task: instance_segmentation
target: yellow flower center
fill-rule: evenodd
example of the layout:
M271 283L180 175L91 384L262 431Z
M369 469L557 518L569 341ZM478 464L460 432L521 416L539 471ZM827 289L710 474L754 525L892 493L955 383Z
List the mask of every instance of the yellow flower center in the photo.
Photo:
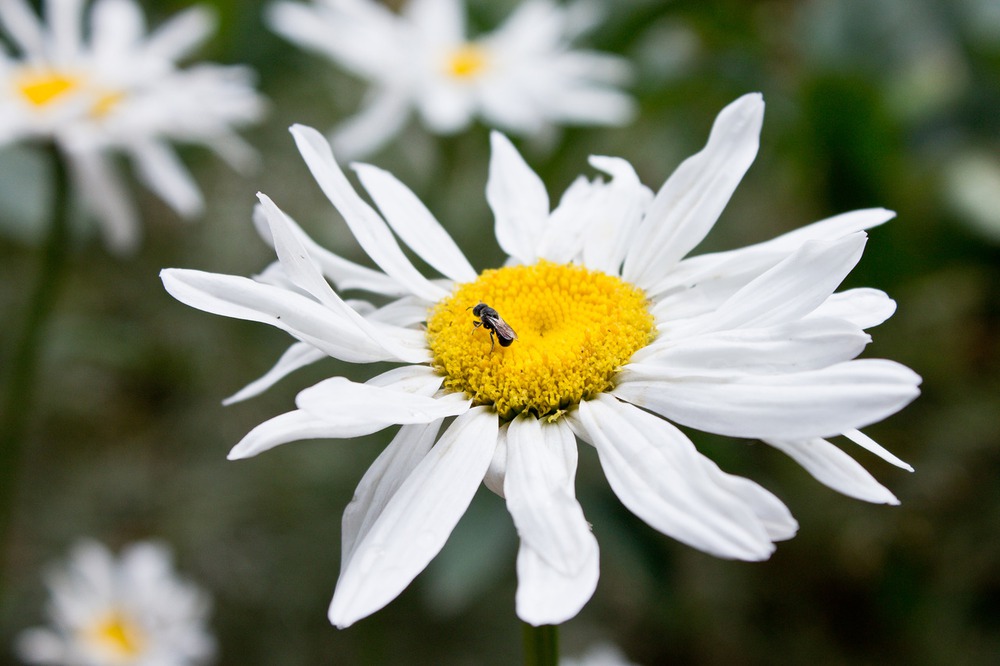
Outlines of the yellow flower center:
M107 92L98 96L91 109L91 114L98 118L106 116L112 112L121 102L125 98L125 94L121 92Z
M463 79L470 79L479 74L486 66L488 58L484 49L472 43L467 43L454 50L447 58L445 66L446 72L454 78Z
M453 293L434 307L427 320L427 334L435 368L445 375L444 388L471 396L476 404L493 405L504 420L526 411L538 417L556 417L565 409L612 387L614 374L638 350L654 339L655 331L643 292L614 276L575 265L563 265L542 261L533 265L513 266L483 272L476 281L458 285ZM486 302L516 334L517 338L504 347L502 338L491 339L492 320L474 316L472 308Z
M31 103L39 108L45 106L62 96L80 87L80 79L59 72L50 70L29 70L20 76L16 85L21 94Z
M16 79L16 87L23 97L34 106L40 109L71 94L79 94L88 95L92 101L90 105L90 115L97 120L112 113L125 97L123 92L98 88L88 83L84 78L53 70L32 68L24 70Z
M121 612L114 611L104 616L84 632L85 639L108 659L120 663L127 662L140 655L146 644L146 638L142 629Z

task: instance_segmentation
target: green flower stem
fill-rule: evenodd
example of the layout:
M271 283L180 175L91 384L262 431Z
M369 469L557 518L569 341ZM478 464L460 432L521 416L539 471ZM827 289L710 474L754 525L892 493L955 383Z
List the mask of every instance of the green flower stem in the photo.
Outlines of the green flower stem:
M544 625L536 627L527 623L523 623L524 662L525 666L558 666L558 625Z
M10 364L0 416L0 544L5 543L13 510L24 437L36 388L36 377L47 327L66 269L66 259L69 248L69 181L65 159L54 144L47 144L46 149L50 153L53 171L51 195L50 226L42 251L40 267L21 332L10 357Z

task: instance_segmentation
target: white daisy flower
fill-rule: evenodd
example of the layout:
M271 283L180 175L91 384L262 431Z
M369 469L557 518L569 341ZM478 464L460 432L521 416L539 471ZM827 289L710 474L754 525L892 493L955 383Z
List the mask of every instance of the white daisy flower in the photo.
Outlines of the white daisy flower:
M531 625L556 624L574 616L591 596L598 580L598 544L573 493L578 438L594 446L612 489L629 509L664 534L719 557L761 561L797 530L797 523L776 496L749 480L727 474L700 453L677 425L729 436L762 439L795 459L820 481L846 494L872 502L897 503L896 498L828 438L842 435L897 465L910 468L857 430L899 410L918 394L919 376L889 360L855 360L871 338L863 331L891 316L896 304L874 288L834 292L861 256L868 228L889 220L894 214L878 208L843 214L743 249L684 258L709 232L757 151L764 106L759 94L742 97L719 113L705 149L684 162L655 194L641 184L630 164L616 157L591 157L591 164L610 179L576 179L552 211L544 185L503 135L494 132L486 197L496 218L496 239L511 258L504 267L477 272L419 199L389 173L362 163L353 167L379 212L357 195L319 132L297 125L291 131L312 174L381 272L363 268L321 249L265 195L259 195L278 260L259 280L182 269L163 270L164 285L177 299L208 312L272 324L299 339L266 376L232 398L257 394L289 372L326 355L357 363L389 361L403 364L362 384L335 376L299 393L294 410L263 422L236 445L229 458L245 458L295 439L356 437L401 423L398 434L365 475L343 517L343 565L328 617L342 628L376 611L397 596L441 548L482 481L505 499L520 537L516 613ZM358 289L394 299L382 307L347 304L330 284L341 290ZM446 279L428 280L407 259L392 232ZM479 304L486 303L511 329L505 330Z
M0 146L29 138L53 139L65 153L84 203L100 220L108 245L119 252L134 248L139 236L137 214L109 153L120 150L134 163L139 179L184 218L198 216L205 205L199 189L168 143L172 141L206 144L237 168L253 165L256 154L232 129L256 121L263 113L263 100L253 89L253 73L242 67L201 64L180 70L176 63L204 42L215 27L211 13L201 6L184 11L147 36L142 12L135 0L96 0L84 21L84 0L46 0L43 25L25 0L0 0L0 24L19 53L13 56L0 48Z
M604 642L590 647L584 654L577 658L566 657L559 660L560 666L639 666L629 660L625 654L614 644Z
M534 136L558 124L621 125L634 115L633 101L616 87L628 80L630 71L626 60L603 53L570 49L570 42L597 21L590 6L580 3L563 8L547 0L524 1L496 31L473 39L467 35L464 0L410 0L399 15L373 0L317 0L312 4L282 1L272 6L267 18L271 28L291 41L321 54L372 85L362 111L335 130L332 139L336 152L343 157L373 153L401 130L413 110L433 133L452 134L468 126L474 118L511 133Z
M101 544L86 540L75 546L65 567L50 571L48 578L50 627L24 630L17 638L17 654L27 663L66 666L185 666L204 663L215 653L215 642L206 627L209 604L207 596L195 586L178 578L174 570L171 555L163 545L151 542L130 544L117 559Z

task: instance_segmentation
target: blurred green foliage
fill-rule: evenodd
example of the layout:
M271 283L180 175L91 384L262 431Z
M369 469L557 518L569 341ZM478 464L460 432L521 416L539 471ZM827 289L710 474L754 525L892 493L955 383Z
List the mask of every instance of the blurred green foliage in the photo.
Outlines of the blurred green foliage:
M761 90L768 105L759 157L703 249L734 248L855 207L884 206L898 211L898 219L872 232L866 255L847 283L883 288L900 303L896 317L877 329L867 355L897 359L924 375L923 395L905 411L868 431L918 470L910 476L859 450L851 452L902 500L902 507L871 506L834 494L776 451L756 443L693 435L697 444L726 470L758 480L786 502L801 524L800 533L761 565L721 561L674 542L635 519L612 495L591 449L582 450L577 493L602 547L601 582L591 603L562 630L564 652L577 654L598 637L611 639L642 664L988 664L1000 659L1000 260L1000 191L957 192L969 182L955 168L971 155L1000 169L1000 7L992 0L606 1L607 18L591 37L592 45L633 59L641 117L627 129L568 129L548 144L520 144L556 197L582 171L588 154L614 154L632 161L646 183L656 189L683 157L699 149L719 108L746 91ZM337 631L324 618L339 568L340 515L362 473L392 433L356 440L293 443L248 461L229 463L224 455L253 425L291 408L296 391L335 373L365 379L375 371L327 361L297 373L260 398L224 409L219 401L268 369L290 340L260 325L213 317L178 304L162 290L156 272L175 266L248 275L272 259L249 223L255 192L262 189L332 250L365 261L297 155L285 128L295 121L327 129L356 108L362 86L264 29L259 1L215 0L222 28L203 58L252 65L273 105L268 122L246 134L263 156L263 169L244 180L201 150L184 152L210 202L205 220L187 227L141 189L146 241L130 261L109 257L92 234L80 233L47 347L10 538L2 547L13 571L0 624L0 643L42 619L41 565L62 557L71 541L88 534L114 547L139 538L162 537L176 548L180 570L212 591L222 664L512 664L520 659L520 630L513 613L516 536L502 501L483 488L441 555L396 602L346 631ZM371 159L411 185L481 269L501 261L483 194L488 146L486 127L440 141L412 126L393 146ZM23 312L38 256L31 231L44 223L44 166L23 151L0 155L0 228L0 378ZM493 26L512 3L474 0L470 12L474 25ZM153 24L189 3L146 1Z

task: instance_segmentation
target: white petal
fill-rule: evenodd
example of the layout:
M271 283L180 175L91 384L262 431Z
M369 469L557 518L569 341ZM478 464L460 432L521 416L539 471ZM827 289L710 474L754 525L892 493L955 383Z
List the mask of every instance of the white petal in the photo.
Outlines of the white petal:
M765 440L768 444L788 454L816 479L825 485L845 495L868 502L898 505L899 501L889 490L877 482L864 468L848 455L825 439L816 438L797 441Z
M469 409L470 400L454 394L438 399L427 396L422 388L431 387L431 391L436 390L444 378L436 375L419 379L416 385L396 385L380 386L370 383L360 384L341 377L332 377L300 392L296 398L296 404L301 410L311 414L317 419L350 427L371 424L372 433L392 424L408 424L423 423L463 413Z
M142 182L181 216L189 218L201 215L204 209L204 200L192 176L180 161L170 146L160 141L145 141L140 144L132 144L129 149L137 165L137 173Z
M296 228L289 219L271 199L262 193L258 193L258 198L265 214L274 248L285 274L293 284L333 310L352 319L358 314L346 306L332 289L313 260L300 235L294 232Z
M359 329L354 322L346 320L322 305L300 294L245 278L183 269L165 269L160 276L168 292L183 303L201 310L224 316L269 324L280 329L336 358L351 362L368 362L394 360L412 363L428 362L429 355L425 348L421 349L423 333L407 329L394 329L398 343L413 347L404 358L388 351ZM385 327L386 335L391 327ZM416 334L412 339L408 333Z
M726 473L721 470L713 462L704 466L714 482L748 506L761 523L771 540L776 541L791 539L798 532L798 524L788 509L775 495L758 484L746 478Z
M643 366L655 365L657 374L671 373L677 376L701 374L729 374L736 372L759 374L774 374L816 369L855 358L871 339L856 325L838 319L810 318L763 328L739 329L708 334L672 341L666 334L659 340L635 353L619 378L619 382L643 374Z
M504 489L507 504L521 540L521 550L518 557L518 576L517 613L520 618L534 625L560 623L576 615L593 593L597 582L597 543L575 497L574 484L577 460L577 447L574 435L564 423L542 424L537 418L521 416L510 423L507 439L507 459ZM569 597L562 594L571 590Z
M343 159L361 158L375 153L400 132L409 117L412 100L407 92L392 88L371 93L358 113L339 124L332 133L330 140L336 154Z
M318 245L288 214L284 213L281 217L285 225L292 229L325 276L330 279L340 290L358 289L388 296L401 296L410 291L396 281L383 273L349 261ZM267 215L262 205L258 203L253 209L253 224L265 242L273 247L274 243Z
M0 0L0 17L4 30L26 55L38 56L45 52L45 47L42 26L37 16L25 0Z
M877 289L865 288L856 288L833 294L807 317L831 317L840 318L853 323L864 330L881 324L893 315L896 309L896 303L883 292Z
M409 327L426 321L429 310L428 304L416 297L403 297L375 310L366 316L373 321L383 322L394 326Z
M65 638L52 630L41 628L32 628L21 632L15 637L14 650L20 659L29 664L58 664L67 663L71 658L70 649Z
M145 19L139 6L130 0L97 0L90 11L91 29L91 45L98 59L106 61L116 57L119 58L143 38L145 31Z
M650 192L641 183L632 166L621 158L590 156L590 164L614 177L606 187L604 201L591 213L595 216L594 223L588 227L583 253L583 262L587 267L616 275L620 273L621 266L646 207L649 203Z
M383 607L400 593L439 551L459 519L467 508L489 465L496 443L498 425L496 415L484 407L475 407L458 417L392 496L363 539L359 541L349 562L339 579L329 611L329 620L342 629Z
M341 214L361 246L376 263L389 275L410 289L412 293L434 303L447 296L447 292L429 281L417 271L403 253L386 224L371 207L358 196L337 164L327 141L314 129L300 125L294 125L291 130L300 151L315 179L328 198Z
M70 155L70 163L74 179L79 185L78 189L88 209L98 217L105 240L110 249L119 254L130 254L139 245L140 229L138 214L128 193L128 189L119 176L114 167L102 154L96 151L72 151Z
M516 562L518 584L515 600L517 616L523 621L535 626L550 624L559 624L575 617L592 596L599 578L599 551L595 540L593 547L587 551L587 559L578 572L569 576L555 568L544 559L529 545L522 543L519 549Z
M270 5L265 14L266 23L276 32L303 47L317 51L360 78L377 81L395 73L400 62L401 40L404 36L402 21L388 6L366 0L339 0L320 3L280 2Z
M357 544L363 540L394 494L431 448L443 422L439 420L425 424L403 425L397 434L364 474L355 491L352 499L345 509L342 520L342 549L340 575L342 575L354 554Z
M896 212L882 208L873 208L869 209L861 209L839 214L810 224L786 233L753 247L760 249L765 248L771 250L783 249L790 250L810 240L833 240L876 227L881 225L895 217Z
M403 14L420 32L428 43L445 45L460 44L465 38L465 4L459 0L412 0L404 6Z
M49 27L52 47L52 54L56 63L63 63L71 60L79 54L82 34L82 13L84 0L62 0L54 1L50 0L44 4L46 19Z
M740 493L734 493L714 478L721 474L713 463L701 455L686 436L666 421L606 395L599 395L597 399L581 403L577 415L579 428L576 434L597 447L603 469L616 495L634 513L656 529L691 546L716 556L753 561L767 559L774 549L769 531Z
M477 274L451 237L414 193L391 174L379 168L365 164L355 164L354 168L362 184L378 207L385 219L399 237L420 257L443 275L457 282L471 282L477 278Z
M295 227L279 208L265 195L259 193L258 195L267 217L276 253L286 273L293 283L310 294L329 308L338 316L352 323L365 335L390 352L402 358L411 353L412 350L390 333L389 328L368 321L347 305L325 280L299 235L295 233Z
M491 154L486 194L488 202L495 216L495 230L498 243L507 254L523 263L532 263L536 258L535 239L539 238L549 216L549 199L544 184L539 177L527 164L508 139L497 131L491 132Z
M228 454L228 460L246 459L282 444L307 439L344 438L364 435L386 427L391 424L383 424L374 430L355 425L347 426L320 419L302 410L294 410L266 420L251 430Z
M416 109L422 121L433 133L447 135L456 133L465 129L470 125L476 112L476 100L467 87L447 81L440 81L435 85L426 85L418 92L422 93L415 99Z
M504 486L506 474L507 460L507 435L509 427L509 423L505 423L499 428L497 444L493 457L484 479L484 483L486 487L500 497L504 498Z
M152 33L146 42L144 51L147 56L159 58L172 62L183 58L200 45L216 30L216 20L212 11L207 6L194 6L177 13Z
M863 359L841 363L821 369L780 375L750 375L735 373L729 376L671 376L668 369L659 377L622 382L610 392L627 401L660 414L678 423L708 432L738 437L796 439L831 436L881 420L901 409L918 395L919 376L901 364L879 359Z
M759 94L749 94L740 98L721 111L714 124L705 148L682 163L664 184L650 205L623 267L623 275L626 280L643 288L653 286L705 237L715 223L757 153L765 103Z
M863 231L836 241L809 241L780 263L755 279L734 294L716 310L696 320L669 327L675 336L692 335L743 327L762 327L798 319L813 311L828 298L856 264L862 255L866 239Z
M423 396L430 397L436 395L443 381L444 377L433 368L427 365L407 365L394 368L384 372L366 381L366 385L408 392ZM454 394L450 397L461 397L460 394Z
M707 301L703 311L711 310L749 282L777 264L810 240L834 241L886 222L895 214L884 209L865 209L842 214L813 223L764 242L730 251L705 254L685 259L656 285L647 289L647 295L662 301L664 295L676 293L677 299L665 304L672 319L691 315L673 312L680 304L682 311L688 306L691 297Z
M629 72L628 62L623 60L598 58L588 60L597 60L587 65L597 65L576 81L566 81L558 95L550 95L541 99L545 116L559 124L624 126L633 121L638 111L638 104L627 94L613 88L607 83L600 81L600 74L611 74L610 78L627 80ZM571 54L563 54L563 60ZM584 55L578 51L575 55ZM604 68L606 72L597 71Z
M252 382L239 391L222 401L224 405L229 405L260 395L291 372L328 357L326 353L308 344L302 342L298 342L290 346L271 369L258 379Z
M858 445L893 465L913 473L914 468L910 465L891 453L872 439L858 430L848 430L843 435Z
M579 571L588 557L587 551L596 545L580 506L575 497L574 484L577 462L576 441L568 427L558 424L543 424L534 416L520 416L510 423L507 440L507 460L504 487L504 496L521 540L529 545L552 567L564 574L573 574Z
M606 186L599 178L592 182L582 176L578 176L565 191L543 227L538 232L539 238L536 249L539 256L555 263L568 263L582 256L582 249L587 241L587 231L594 209L598 207L604 196L603 191Z

